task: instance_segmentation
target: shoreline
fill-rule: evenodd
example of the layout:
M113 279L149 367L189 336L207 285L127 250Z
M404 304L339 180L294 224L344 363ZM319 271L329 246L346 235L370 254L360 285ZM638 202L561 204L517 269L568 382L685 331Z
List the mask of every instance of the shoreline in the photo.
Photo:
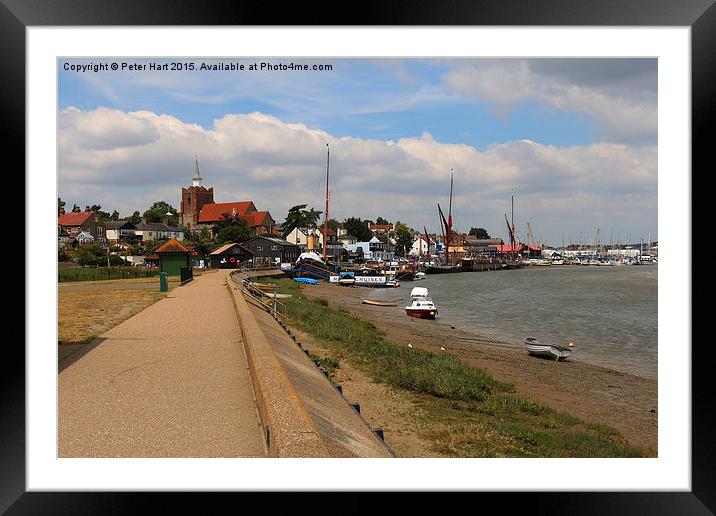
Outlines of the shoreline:
M440 321L421 320L381 307L361 304L361 300L369 297L370 290L364 287L342 287L324 284L301 288L308 297L325 299L331 306L344 309L354 316L372 323L397 345L410 345L439 353L441 346L465 363L486 371L499 380L514 384L516 391L557 410L569 413L586 421L606 424L615 428L633 445L641 447L647 457L656 457L658 450L658 392L656 380L587 363L571 360L556 362L531 356L518 346L483 336Z

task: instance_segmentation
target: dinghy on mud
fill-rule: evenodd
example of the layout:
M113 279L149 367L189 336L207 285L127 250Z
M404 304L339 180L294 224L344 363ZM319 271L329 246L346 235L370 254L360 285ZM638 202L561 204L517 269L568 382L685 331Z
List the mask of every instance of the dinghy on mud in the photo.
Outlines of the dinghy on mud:
M556 361L562 361L569 357L574 345L570 342L568 346L544 344L532 337L527 337L524 341L525 346L529 354L535 356L539 356L553 359Z

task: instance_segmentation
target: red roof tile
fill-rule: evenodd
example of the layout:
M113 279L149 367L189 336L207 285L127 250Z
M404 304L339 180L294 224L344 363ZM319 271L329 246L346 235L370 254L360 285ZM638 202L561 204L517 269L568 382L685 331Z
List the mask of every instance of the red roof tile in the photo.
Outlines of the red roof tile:
M247 222L250 227L254 227L262 225L270 215L268 211L256 211L249 214L241 218Z
M201 209L198 220L199 223L209 223L218 222L222 220L224 214L231 216L235 208L236 214L241 217L245 216L252 207L255 211L255 207L252 201L244 201L242 202L205 204Z
M58 218L58 225L63 226L80 226L85 223L90 216L94 215L94 212L70 212L60 215Z
M244 251L245 252L253 255L254 253L238 243L229 243L214 250L209 254L215 256L216 256L221 254L226 251L235 246L237 246L241 247Z
M190 251L187 247L182 244L175 238L171 238L161 246L155 250L155 254L166 253L189 253Z

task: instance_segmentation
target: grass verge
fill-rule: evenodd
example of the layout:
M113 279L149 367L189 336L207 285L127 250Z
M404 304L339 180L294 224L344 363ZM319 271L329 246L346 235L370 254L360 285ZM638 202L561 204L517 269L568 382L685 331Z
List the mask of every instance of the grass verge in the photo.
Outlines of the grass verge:
M497 380L487 373L463 363L451 355L434 353L414 348L400 347L391 342L371 323L354 317L344 310L330 307L325 300L304 298L297 283L279 279L279 292L293 294L286 302L291 324L315 338L331 355L320 359L339 368L341 360L345 360L378 383L382 383L410 394L416 406L414 417L421 429L421 434L432 443L435 450L444 455L454 457L641 457L642 451L626 443L616 430L600 423L586 423L568 414L557 411L516 394L512 385Z
M148 289L131 289L113 290L108 288L85 291L65 291L59 288L58 299L58 344L84 344L139 312L164 297L163 293Z

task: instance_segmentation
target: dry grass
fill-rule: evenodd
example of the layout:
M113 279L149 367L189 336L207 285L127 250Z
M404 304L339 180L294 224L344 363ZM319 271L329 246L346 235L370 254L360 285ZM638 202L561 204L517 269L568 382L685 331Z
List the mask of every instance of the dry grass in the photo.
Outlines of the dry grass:
M148 289L128 289L118 290L100 289L88 291L75 291L65 292L60 289L58 296L58 344L82 344L103 333L139 312L165 296L163 293Z

